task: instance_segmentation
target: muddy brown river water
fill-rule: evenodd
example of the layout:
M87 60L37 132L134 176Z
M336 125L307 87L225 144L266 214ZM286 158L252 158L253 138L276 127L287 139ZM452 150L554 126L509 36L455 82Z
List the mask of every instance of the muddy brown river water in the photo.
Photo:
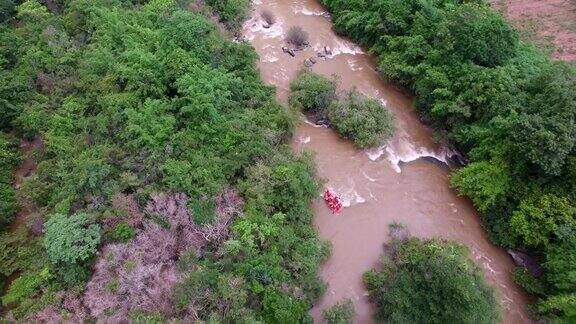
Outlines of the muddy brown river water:
M504 323L533 323L526 309L529 298L512 279L513 261L507 253L490 242L481 224L477 213L469 200L461 198L449 187L449 170L441 165L449 152L433 141L433 131L421 123L414 109L411 96L397 89L380 77L373 58L352 42L334 35L329 14L316 0L253 0L252 18L244 25L244 37L252 43L259 55L261 74L264 81L277 87L279 100L285 103L288 95L289 85L303 65L305 59L313 57L327 45L332 49L333 55L326 59L318 59L312 70L325 76L338 75L341 90L356 87L363 93L384 103L395 115L396 135L387 143L382 143L382 147L368 151L358 150L348 141L339 138L334 131L311 124L303 118L294 137L293 147L296 151L309 150L314 152L319 175L326 180L326 186L342 196L347 207L341 214L333 215L320 198L314 204L315 224L322 238L333 243L333 252L330 258L321 268L321 275L328 285L327 291L311 311L316 323L322 323L322 310L347 297L354 302L356 309L355 323L372 323L374 310L368 300L362 282L362 274L376 265L382 252L382 246L388 239L388 225L393 222L404 223L413 235L425 238L438 237L458 241L468 246L475 261L483 270L488 280L498 291L503 310ZM292 25L302 27L310 36L310 47L292 57L282 51L285 34ZM271 10L277 22L269 28L264 28L260 13L264 9ZM433 158L440 163L429 163Z

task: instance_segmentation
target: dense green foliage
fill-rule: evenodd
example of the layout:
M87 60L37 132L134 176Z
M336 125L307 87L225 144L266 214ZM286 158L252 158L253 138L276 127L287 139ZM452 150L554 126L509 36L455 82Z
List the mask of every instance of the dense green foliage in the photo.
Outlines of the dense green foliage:
M73 264L83 262L88 260L96 253L97 247L100 242L100 229L98 225L94 224L90 224L86 214L76 214L69 216L59 214L51 215L45 226L44 244L48 255L52 262L57 263Z
M312 176L313 170L310 158L294 159L285 154L276 155L267 163L258 163L248 169L246 178L240 182L240 187L246 200L246 214L233 225L231 238L223 244L227 254L219 259L210 258L196 266L197 268L177 290L177 300L181 307L200 304L202 311L199 315L201 319L217 318L226 322L244 321L249 322L259 313L267 323L299 322L309 320L309 311L313 301L323 293L324 285L318 278L318 264L329 255L329 248L318 240L313 228L309 226L312 216L309 205L318 193L318 185ZM262 303L253 309L246 308L249 296L257 299ZM231 304L225 313L218 312L218 305L223 302ZM206 299L206 292L210 293Z
M114 242L127 242L131 240L136 234L136 233L135 229L126 224L122 223L114 227L108 234L108 239L109 239Z
M206 0L207 4L212 7L213 10L219 14L220 18L230 29L234 31L238 31L246 18L248 18L248 15L250 7L250 0Z
M338 133L347 138L351 139L358 147L362 148L373 147L381 145L393 135L394 127L392 114L376 100L367 98L354 89L345 94L341 100L333 102L328 111L328 118Z
M169 302L174 295L173 308L155 313L141 312L135 301L129 314L104 314L120 320L131 318L141 322L174 320L194 309L195 320L220 320L224 322L308 322L310 305L325 289L318 275L318 265L329 253L329 247L319 240L311 222L310 202L317 197L319 188L309 156L294 157L285 144L293 129L294 116L274 100L275 90L261 83L256 64L257 55L248 43L227 41L205 11L190 12L186 1L73 0L57 2L62 10L49 10L41 1L28 0L16 7L10 19L18 21L10 27L0 27L0 129L25 138L41 137L45 148L33 153L39 165L34 175L26 179L20 192L35 212L15 233L0 232L0 270L3 278L20 272L3 299L3 304L14 303L13 318L35 322L34 314L72 317L75 322L96 320L62 300L68 296L98 310L87 294L93 270L114 257L113 253L94 254L98 248L129 251L135 241L147 248L162 248L171 237L150 241L143 231L163 236L170 223L144 212L151 200L164 192L186 195L195 229L214 229L220 240L191 250L188 257L178 255L165 263L170 266L178 262L178 276L156 280L149 285L141 285L142 275L168 275L169 270L153 271L141 259L148 256L130 255L121 268L104 286L109 294L125 288L119 282L138 284L128 293L145 298L153 293L138 291L159 283L175 288L160 299ZM237 28L248 10L248 1L206 1L231 28ZM221 211L216 199L221 192L239 190L241 214L229 224L213 224ZM13 167L18 163L12 146L0 141L0 158L10 189ZM50 305L57 313L39 312Z
M314 115L320 118L325 118L327 114L328 108L336 98L336 93L337 85L335 80L330 80L318 74L312 73L306 70L302 70L296 79L291 83L290 88L291 91L289 99L290 105L295 108Z
M344 301L336 303L322 313L325 320L328 324L351 324L355 313L354 305L350 299Z
M468 257L468 252L463 246L453 243L411 238L392 241L387 248L387 254L382 258L381 270L372 270L364 274L364 281L369 293L370 298L377 306L377 320L387 323L496 323L499 319L498 303L493 291L485 282L480 271Z
M573 67L563 62L554 62L530 45L520 42L517 33L499 13L489 7L487 1L475 0L381 0L377 1L355 0L322 0L333 14L336 31L357 40L378 56L380 69L386 77L414 92L416 96L416 108L427 122L436 128L441 136L451 141L459 150L470 158L471 163L457 172L452 179L453 186L473 201L482 214L493 239L507 248L526 248L537 254L545 254L547 259L566 257L556 252L576 239L574 212L576 186L576 73ZM538 279L545 287L539 311L558 319L574 316L576 290L559 289L552 278L565 278L567 269L547 266L547 274ZM563 250L572 256L573 251ZM553 259L547 265L556 264Z
M11 140L0 131L0 230L1 230L12 221L19 208L15 191L12 186L13 180L13 173L19 161L19 157L17 153L16 148L12 140Z
M343 94L341 99L336 94L337 82L304 69L291 84L289 102L294 109L302 110L318 121L328 121L342 137L350 139L360 148L374 147L382 144L393 135L394 127L392 114L376 100L370 99L353 89Z
M6 295L2 297L2 304L10 304L22 301L36 294L40 287L48 282L51 276L49 269L50 268L46 268L41 271L37 273L26 274L19 277L12 283L10 289Z

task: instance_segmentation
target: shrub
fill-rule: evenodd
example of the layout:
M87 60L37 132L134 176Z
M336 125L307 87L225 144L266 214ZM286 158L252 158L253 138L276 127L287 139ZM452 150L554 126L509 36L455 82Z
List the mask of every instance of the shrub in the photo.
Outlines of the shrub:
M513 276L514 280L522 287L528 292L535 295L545 295L545 287L543 283L537 279L532 276L526 268L522 267L517 267L514 271Z
M10 21L13 17L15 13L15 10L16 4L14 0L0 0L0 24Z
M336 92L337 84L335 80L330 80L322 76L303 69L290 86L291 92L289 100L291 108L302 110L311 114L316 120L328 119L341 136L351 139L358 147L363 148L381 145L393 135L394 130L393 115L377 101L366 97L354 89L346 93L343 99L337 100Z
M19 208L19 204L17 199L15 190L12 186L12 181L14 176L13 172L20 160L20 158L16 150L15 142L8 139L4 133L0 132L0 229L12 222Z
M393 135L394 129L393 117L386 107L382 106L378 101L367 98L354 89L346 94L342 100L333 102L328 109L328 117L331 123L338 132L343 137L351 139L358 147L363 148L378 146L382 144Z
M81 213L68 216L61 214L56 214L52 215L45 225L45 234L43 243L52 262L57 263L71 264L78 263L88 260L96 253L98 245L100 241L100 229L98 225L94 224L89 224L88 218L86 214Z
M499 319L499 307L493 291L485 282L479 269L468 257L468 251L464 246L454 243L435 240L424 240L410 238L390 243L394 246L382 261L381 270L372 270L364 274L364 282L368 290L370 300L377 305L377 320L389 323L496 323Z
M276 20L274 14L269 10L265 9L261 11L261 16L264 21L269 25L270 25L274 24Z
M353 318L355 314L354 306L351 300L348 299L344 301L339 302L327 309L323 312L323 316L328 324L347 324L352 323Z
M548 194L534 199L525 200L521 202L517 210L513 212L510 221L510 234L521 246L546 248L563 234L562 231L568 229L576 228L576 209L571 205L567 199Z
M504 63L518 53L518 36L515 30L505 20L501 14L485 6L480 6L473 4L464 4L457 7L448 14L447 24L450 32L456 44L454 47L455 52L465 60L468 59L480 65L492 67Z
M17 143L6 136L4 133L0 132L0 183L11 184L13 179L13 172L14 170L20 162L20 157L17 150Z
M538 303L537 308L537 312L542 315L552 314L553 323L576 323L576 294L561 294L559 295L554 295Z
M549 249L544 266L546 270L546 278L550 285L557 291L567 293L576 291L576 239L573 235L566 238L556 246Z
M227 26L227 27L233 31L239 30L242 25L243 21L247 18L250 5L249 0L207 0L206 3L215 11L219 14L220 18Z
M240 189L248 201L246 209L250 211L256 211L270 215L279 212L285 213L289 221L305 223L310 220L309 204L317 197L319 190L319 184L315 176L315 171L312 159L308 154L298 159L284 154L277 154L269 164L259 163L248 169L246 180L240 183Z
M41 287L51 279L52 275L49 268L44 268L42 271L33 273L27 273L22 275L13 281L8 290L5 296L2 297L2 302L4 305L21 302L23 300L29 298L35 294L39 289Z
M263 302L263 314L264 318L267 323L306 323L311 321L308 311L310 307L306 302L292 296L286 294L282 294L275 290L270 290L265 293L265 296Z
M127 224L122 223L117 225L108 233L108 237L111 241L116 242L127 242L133 238L136 234L136 230Z
M0 231L0 275L9 276L17 272L36 272L43 268L49 261L39 239L31 239L28 234L28 229L21 227L13 232Z
M318 118L326 118L327 110L328 108L336 98L336 82L328 79L320 75L310 72L306 70L302 70L296 79L291 83L290 87L291 93L289 98L290 106L297 109L313 114Z
M510 180L510 176L507 170L499 164L493 162L484 161L472 163L454 173L451 178L451 186L458 189L460 193L471 198L476 208L485 213L494 205L498 203L502 198L509 186Z
M68 264L60 266L56 270L57 280L61 283L66 287L82 287L83 289L85 283L87 282L91 275L91 270L83 265L77 264Z
M289 30L286 37L286 41L291 44L295 46L300 47L306 45L308 42L309 35L299 26L294 26L289 29Z
M203 199L195 201L190 203L193 214L193 219L194 223L199 224L207 224L211 223L215 220L216 216L215 209L216 208L214 199Z
M15 191L11 185L7 184L0 183L0 229L9 224L13 221L15 216L19 209L19 205L17 200Z

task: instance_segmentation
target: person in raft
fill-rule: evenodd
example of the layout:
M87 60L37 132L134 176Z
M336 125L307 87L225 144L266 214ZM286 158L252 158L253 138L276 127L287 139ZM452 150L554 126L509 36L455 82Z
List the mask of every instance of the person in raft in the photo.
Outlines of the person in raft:
M338 197L333 193L329 190L324 191L324 199L329 208L331 209L333 214L335 213L339 213L343 210L343 206L341 201L339 197Z

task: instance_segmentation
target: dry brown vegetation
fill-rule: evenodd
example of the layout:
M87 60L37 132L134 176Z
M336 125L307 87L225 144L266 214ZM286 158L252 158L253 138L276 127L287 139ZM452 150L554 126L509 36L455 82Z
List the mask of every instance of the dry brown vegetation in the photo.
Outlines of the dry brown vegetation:
M109 322L121 322L128 319L131 312L136 310L173 316L174 309L173 292L174 286L182 280L182 276L177 267L177 263L180 258L191 251L198 255L208 248L216 250L228 238L232 219L242 212L244 202L236 190L229 189L216 196L216 219L212 223L200 225L194 223L191 211L187 208L188 198L183 194L158 194L152 196L144 211L132 210L132 214L147 217L133 217L139 222L133 225L140 229L138 235L128 243L116 244L105 244L94 267L94 273L87 285L84 294L80 296L61 293L61 309L67 310L73 319L81 321L91 317L105 319ZM35 316L34 321L45 322L57 322L63 319L55 306L49 306ZM117 207L126 206L133 209L132 200L127 196L119 196L115 199Z
M551 52L551 56L555 59L567 61L572 61L576 60L576 2L569 0L491 0L492 5L503 12L523 33L524 37L528 40L533 41Z
M295 46L300 47L307 44L309 35L299 26L294 26L289 29L289 30L286 37L286 41L291 44Z

